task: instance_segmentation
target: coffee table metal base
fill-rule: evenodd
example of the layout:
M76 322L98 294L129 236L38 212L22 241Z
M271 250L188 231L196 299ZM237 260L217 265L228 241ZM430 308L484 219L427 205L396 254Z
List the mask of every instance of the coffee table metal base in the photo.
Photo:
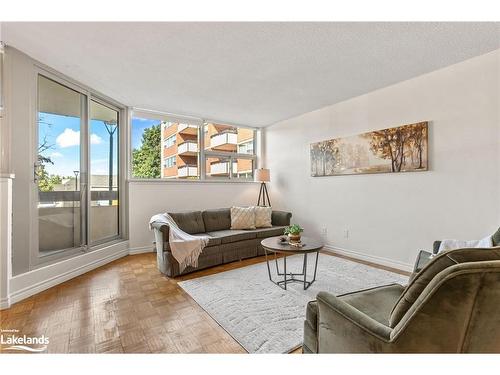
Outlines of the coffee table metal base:
M275 284L285 290L287 290L287 283L292 282L298 282L303 283L304 290L306 290L315 282L316 278L317 269L319 253L319 249L316 253L316 257L315 261L313 278L311 280L307 280L307 259L308 253L304 253L303 266L301 273L297 273L287 272L287 263L286 261L287 255L284 255L283 260L283 265L284 269L283 272L280 272L278 263L277 252L269 251L270 252L274 253L274 259L276 268L276 272L278 276L283 276L283 280L274 281L272 277L271 272L270 261L268 256L268 250L264 247L265 254L269 278L271 282Z

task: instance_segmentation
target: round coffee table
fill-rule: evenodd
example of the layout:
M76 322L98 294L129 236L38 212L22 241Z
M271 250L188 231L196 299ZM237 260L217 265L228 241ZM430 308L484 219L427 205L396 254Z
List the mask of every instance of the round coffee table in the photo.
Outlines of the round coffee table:
M314 282L316 277L319 252L322 248L324 244L319 241L308 237L301 237L301 243L305 245L300 248L290 245L286 241L283 245L279 240L282 236L266 238L260 242L265 252L266 260L268 271L269 279L275 284L286 290L288 282L299 282L303 283L304 290L308 289ZM302 273L297 273L287 272L287 266L286 257L292 255L296 255L299 254L304 254ZM307 255L310 253L316 253L313 279L307 281ZM283 276L283 280L274 281L271 275L268 253L274 253L274 257L276 268L277 276ZM280 272L277 258L277 254L283 254L284 256L283 262L284 268L283 272Z

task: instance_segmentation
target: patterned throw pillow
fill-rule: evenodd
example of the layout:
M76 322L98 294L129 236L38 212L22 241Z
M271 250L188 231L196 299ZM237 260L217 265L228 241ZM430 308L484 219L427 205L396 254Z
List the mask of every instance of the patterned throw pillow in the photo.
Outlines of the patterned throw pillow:
M255 224L255 211L254 207L231 207L231 229L256 229Z
M254 206L255 212L255 227L258 228L267 228L272 227L272 222L271 218L272 214L272 208L270 207Z

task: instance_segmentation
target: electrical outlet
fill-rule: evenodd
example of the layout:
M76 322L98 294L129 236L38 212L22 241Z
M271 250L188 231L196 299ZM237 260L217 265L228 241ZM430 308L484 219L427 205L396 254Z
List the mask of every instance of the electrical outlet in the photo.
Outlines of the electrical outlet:
M321 233L322 237L326 238L327 236L327 229L326 227L322 227L321 229Z
M344 238L347 239L349 238L349 231L348 229L344 229Z

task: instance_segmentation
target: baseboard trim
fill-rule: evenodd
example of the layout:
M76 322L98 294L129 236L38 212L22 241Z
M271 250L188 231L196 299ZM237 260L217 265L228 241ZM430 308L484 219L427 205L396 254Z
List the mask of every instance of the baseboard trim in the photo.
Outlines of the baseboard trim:
M141 247L130 248L129 251L129 255L133 255L147 253L154 252L154 250L153 246L143 246Z
M126 248L115 252L101 259L92 261L56 276L40 281L14 292L9 295L9 305L13 304L45 290L69 280L113 261L128 255L129 253L128 248ZM18 277L23 277L23 275L19 275Z
M9 308L11 304L10 299L11 298L8 297L0 299L0 310Z
M395 269L406 272L412 272L413 268L412 264L396 261L386 258L367 254L356 251L329 245L325 245L323 250L336 254L347 256L356 259Z

